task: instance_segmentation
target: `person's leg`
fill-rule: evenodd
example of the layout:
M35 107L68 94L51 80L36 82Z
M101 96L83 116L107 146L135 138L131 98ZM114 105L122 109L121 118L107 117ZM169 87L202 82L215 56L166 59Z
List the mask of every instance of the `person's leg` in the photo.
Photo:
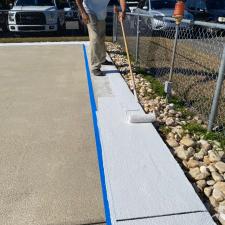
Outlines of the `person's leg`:
M97 24L97 28L99 36L99 47L98 49L99 53L98 51L100 62L101 64L105 62L106 60L106 53L105 38L106 28L106 24L105 20L99 20Z
M88 29L90 42L91 54L91 70L94 71L99 71L100 73L101 64L104 59L106 54L105 51L105 45L104 43L105 35L102 34L105 32L104 23L104 21L98 21L96 16L92 14L89 14L90 19L90 23L88 25ZM103 75L99 73L98 75Z

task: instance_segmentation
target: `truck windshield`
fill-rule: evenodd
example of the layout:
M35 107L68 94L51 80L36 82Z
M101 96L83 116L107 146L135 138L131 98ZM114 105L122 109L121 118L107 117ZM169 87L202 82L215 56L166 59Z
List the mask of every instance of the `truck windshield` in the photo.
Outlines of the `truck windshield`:
M174 9L176 2L176 0L151 0L151 9L161 9L165 8Z
M54 0L18 0L15 5L18 6L54 6Z
M211 9L221 9L221 10L225 9L225 1L223 0L206 0L206 4L208 9L210 10Z

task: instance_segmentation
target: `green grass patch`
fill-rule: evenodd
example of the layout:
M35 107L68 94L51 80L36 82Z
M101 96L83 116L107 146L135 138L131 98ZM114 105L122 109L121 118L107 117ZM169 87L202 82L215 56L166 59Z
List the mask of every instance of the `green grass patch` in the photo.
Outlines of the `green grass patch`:
M166 136L173 130L169 127L161 126L160 125L159 132L165 136Z
M201 125L197 123L188 123L190 124L183 125L183 129L188 130L192 135L194 134L201 135L205 135L207 133L207 129L203 128L202 125Z
M223 133L217 132L208 132L207 129L202 127L202 125L195 123L190 123L188 124L183 126L183 129L188 130L192 135L195 134L201 136L205 139L207 140L216 141L220 143L223 150L224 149L225 151L225 135Z
M156 94L159 96L166 97L166 95L164 91L164 87L159 80L158 80L153 76L149 74L147 74L145 70L141 68L137 68L135 72L141 75L142 75L142 77L151 83L151 87L155 93Z

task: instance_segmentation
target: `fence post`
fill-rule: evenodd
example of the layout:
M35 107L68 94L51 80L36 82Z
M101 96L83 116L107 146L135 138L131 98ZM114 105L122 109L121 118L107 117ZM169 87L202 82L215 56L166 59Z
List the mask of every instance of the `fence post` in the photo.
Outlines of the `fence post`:
M212 104L210 116L209 114L208 129L208 131L211 131L213 127L214 122L217 115L219 101L221 93L223 83L224 79L225 69L225 47L224 45L223 53L220 66L219 73L218 77L215 91Z
M113 16L113 42L116 42L117 41L118 29L118 17L116 13L114 13Z
M166 83L165 81L165 93L167 94L166 96L167 102L170 95L171 95L172 89L172 78L174 70L175 56L176 54L177 44L179 32L179 24L176 24L175 38L174 41L172 56L171 66L170 68L169 79Z
M136 39L136 43L135 58L135 62L138 63L139 59L139 44L140 30L140 16L138 13L137 22L137 28Z

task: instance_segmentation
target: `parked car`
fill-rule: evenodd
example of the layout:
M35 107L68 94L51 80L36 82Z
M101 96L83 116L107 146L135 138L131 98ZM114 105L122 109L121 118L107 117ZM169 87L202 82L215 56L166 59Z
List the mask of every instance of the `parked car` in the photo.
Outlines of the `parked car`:
M3 32L7 32L8 30L8 9L6 5L4 5L1 1L0 4L0 28Z
M127 5L130 11L133 12L135 12L133 11L137 8L138 4L138 1L131 1L127 2Z
M78 8L77 8L75 3L73 1L69 0L67 0L67 1L64 6L65 18L66 21L77 20L78 20Z
M225 1L223 0L187 0L185 4L186 6L186 10L192 14L193 14L195 20L207 21L221 23L225 23Z
M108 35L112 35L113 29L113 19L114 11L113 13L114 5L115 5L120 9L118 10L122 10L120 8L119 1L117 0L110 0L109 5L108 3L107 11L106 26L106 34ZM130 12L130 10L127 4L126 12Z
M70 0L67 0L67 1L64 6L65 18L66 28L67 32L69 30L78 30L84 25L80 23L80 18L79 14L78 9L74 1Z
M173 15L174 10L176 2L176 0L143 0L141 1L140 1L136 10L133 11L136 13L143 14L147 14L151 16L151 18L145 18L146 20L146 25L152 29L155 30L160 30L172 28L175 28L175 22L166 20L166 21L162 18L165 17L172 17ZM190 13L185 10L184 18L187 19L192 20L193 18L192 14ZM187 24L182 24L181 27L185 27L184 28L188 26Z
M16 0L14 5L9 12L8 17L9 30L12 32L43 32L58 31L62 31L65 29L65 25L64 8L65 0Z

